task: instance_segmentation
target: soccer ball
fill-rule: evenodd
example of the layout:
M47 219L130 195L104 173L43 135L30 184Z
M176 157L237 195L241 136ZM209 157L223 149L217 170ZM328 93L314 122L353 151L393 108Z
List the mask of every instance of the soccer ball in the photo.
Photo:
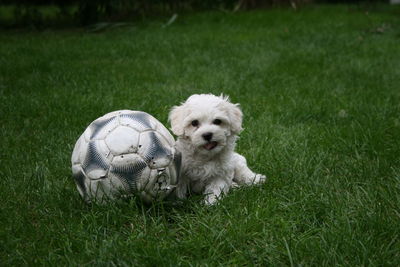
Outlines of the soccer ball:
M179 179L181 156L174 148L175 140L168 130L154 117L144 112L127 110L121 110L106 114L92 122L76 142L71 159L73 176L80 194L86 202L102 202L124 196L137 195L145 202L150 202L163 199L173 191Z

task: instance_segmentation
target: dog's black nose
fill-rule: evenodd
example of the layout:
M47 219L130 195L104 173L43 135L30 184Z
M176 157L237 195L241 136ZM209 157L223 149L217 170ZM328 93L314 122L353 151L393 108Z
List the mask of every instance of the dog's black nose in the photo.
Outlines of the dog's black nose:
M211 141L213 134L209 132L202 135L202 137L207 141Z

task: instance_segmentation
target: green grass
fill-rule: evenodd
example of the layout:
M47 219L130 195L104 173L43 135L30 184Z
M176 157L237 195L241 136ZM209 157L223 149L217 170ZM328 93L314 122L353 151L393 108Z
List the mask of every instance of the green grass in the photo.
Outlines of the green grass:
M164 29L158 21L94 34L78 30L33 32L0 31L0 124L1 138L0 163L0 265L145 265L149 266L202 265L295 265L398 266L400 262L400 13L399 7L377 6L368 12L355 6L313 6L299 10L277 9L230 14L213 12L180 16L176 22ZM241 103L245 115L244 129L236 149L246 157L252 170L269 175L266 185L238 189L230 193L217 206L204 207L195 196L180 205L160 204L149 207L140 205L133 199L103 206L87 206L82 202L71 177L70 156L76 139L91 121L110 110L127 109L147 111L167 125L168 110L193 93L230 94L232 101Z

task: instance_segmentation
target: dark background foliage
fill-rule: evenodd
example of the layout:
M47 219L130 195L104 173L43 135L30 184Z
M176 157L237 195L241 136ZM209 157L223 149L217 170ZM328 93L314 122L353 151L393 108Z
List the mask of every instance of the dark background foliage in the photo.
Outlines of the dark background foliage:
M0 23L4 26L8 27L31 26L38 28L57 25L74 26L90 25L101 21L105 22L128 21L136 20L154 16L166 16L181 12L188 12L215 9L231 12L259 8L266 8L274 6L288 6L294 8L298 8L305 4L322 2L339 3L358 3L358 0L249 0L83 0L79 1L75 0L0 0L0 8L8 7L5 12L0 12ZM4 18L4 13L8 13L8 19ZM383 2L378 0L368 2ZM47 8L47 12L43 10Z

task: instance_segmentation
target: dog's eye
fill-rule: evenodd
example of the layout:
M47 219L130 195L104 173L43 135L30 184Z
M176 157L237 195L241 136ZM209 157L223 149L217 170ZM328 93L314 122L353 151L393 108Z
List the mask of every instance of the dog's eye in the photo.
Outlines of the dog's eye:
M218 125L219 125L223 122L219 119L215 119L213 122L213 124Z
M191 123L191 124L193 127L197 127L199 125L199 121L197 120L193 120Z

